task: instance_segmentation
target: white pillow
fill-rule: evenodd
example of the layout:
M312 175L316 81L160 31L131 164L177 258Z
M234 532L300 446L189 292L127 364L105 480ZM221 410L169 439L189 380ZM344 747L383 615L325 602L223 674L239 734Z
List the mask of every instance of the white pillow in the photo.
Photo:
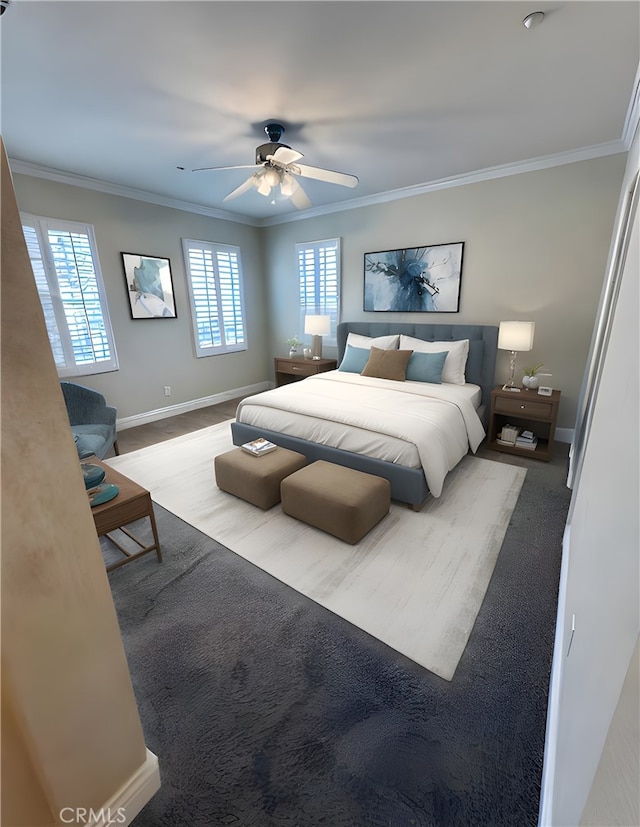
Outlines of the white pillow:
M434 353L448 351L442 374L442 383L465 384L465 371L469 348L469 339L443 342L429 342L404 335L400 335L400 349L411 349L419 352Z
M347 340L347 344L357 348L369 349L373 346L382 349L398 349L399 334L393 335L377 337L373 338L349 332Z

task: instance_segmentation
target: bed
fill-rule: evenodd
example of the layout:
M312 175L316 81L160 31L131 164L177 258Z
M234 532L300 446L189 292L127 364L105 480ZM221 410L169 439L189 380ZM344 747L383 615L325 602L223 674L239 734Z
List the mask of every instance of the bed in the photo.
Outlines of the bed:
M302 453L311 461L322 459L389 479L393 499L419 510L429 494L439 497L445 476L469 450L475 451L484 435L495 371L498 327L482 325L396 324L377 322L348 322L337 325L338 365L356 352L346 344L350 334L375 340L396 335L410 339L399 339L400 349L411 349L411 339L427 343L469 341L463 384L399 381L361 376L359 372L332 371L242 399L231 427L233 443L239 445L261 436L279 445Z

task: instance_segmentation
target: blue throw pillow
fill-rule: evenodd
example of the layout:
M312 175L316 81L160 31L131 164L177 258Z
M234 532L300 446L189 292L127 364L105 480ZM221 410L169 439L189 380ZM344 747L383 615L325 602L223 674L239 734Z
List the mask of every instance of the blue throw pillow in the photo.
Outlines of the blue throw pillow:
M406 380L440 384L444 366L448 353L447 351L442 352L432 353L414 351L409 360L406 372Z
M347 345L345 354L338 370L348 372L361 373L365 366L371 354L371 350L364 348L358 348L351 345Z

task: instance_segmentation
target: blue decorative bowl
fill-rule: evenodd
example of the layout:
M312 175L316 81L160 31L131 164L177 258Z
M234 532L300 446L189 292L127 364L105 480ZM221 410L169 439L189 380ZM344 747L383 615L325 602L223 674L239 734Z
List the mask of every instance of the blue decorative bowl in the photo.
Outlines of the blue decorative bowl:
M87 463L81 463L81 467L84 479L86 489L92 488L100 484L104 479L106 475L106 471L99 466Z
M102 484L93 489L93 493L89 495L90 506L93 507L109 501L117 496L119 492L118 486L111 484Z

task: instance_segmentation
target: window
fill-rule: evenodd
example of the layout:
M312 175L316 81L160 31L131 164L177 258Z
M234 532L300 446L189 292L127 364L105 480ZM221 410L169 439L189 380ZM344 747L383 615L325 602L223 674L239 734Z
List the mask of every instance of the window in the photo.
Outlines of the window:
M119 369L92 225L49 219L26 214L21 214L23 230L45 319L55 363L60 377L95 374Z
M198 357L245 350L246 346L240 251L238 247L221 244L183 239L183 245L193 321L195 349Z
M340 273L340 239L321 240L296 244L300 295L300 329L304 331L304 317L308 314L328 315L331 319L331 333L323 339L323 344L336 345L336 329L339 319Z

